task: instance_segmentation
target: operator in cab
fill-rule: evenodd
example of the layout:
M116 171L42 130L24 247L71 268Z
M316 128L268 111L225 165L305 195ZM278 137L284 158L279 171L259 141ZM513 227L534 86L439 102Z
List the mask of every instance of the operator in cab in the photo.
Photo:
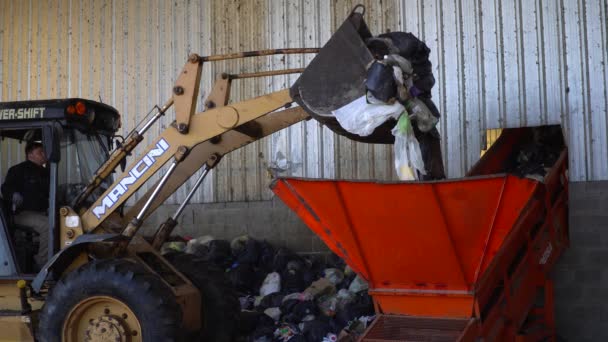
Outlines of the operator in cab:
M2 185L1 189L4 200L10 204L10 209L16 224L32 228L39 234L39 247L38 252L34 257L36 263L40 269L46 262L48 258L48 206L50 178L49 170L46 166L47 160L42 144L38 142L27 142L25 152L27 160L10 168Z

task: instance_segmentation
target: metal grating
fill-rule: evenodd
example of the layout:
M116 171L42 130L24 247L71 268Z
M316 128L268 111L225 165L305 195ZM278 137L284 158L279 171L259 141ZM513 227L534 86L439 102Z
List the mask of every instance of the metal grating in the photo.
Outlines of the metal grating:
M447 342L452 342L457 341L462 334L468 322L467 319L420 318L414 317L386 315L380 315L361 339L362 342Z

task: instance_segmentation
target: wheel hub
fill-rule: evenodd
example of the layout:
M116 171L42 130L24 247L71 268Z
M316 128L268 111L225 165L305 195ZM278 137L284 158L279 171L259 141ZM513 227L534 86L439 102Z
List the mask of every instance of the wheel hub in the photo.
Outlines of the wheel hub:
M107 296L93 296L79 302L71 311L64 322L62 341L69 342L142 342L142 337L141 324L131 309L123 302L115 298Z
M127 341L128 334L122 321L112 316L105 315L97 319L91 320L88 327L85 332L85 342L120 342Z

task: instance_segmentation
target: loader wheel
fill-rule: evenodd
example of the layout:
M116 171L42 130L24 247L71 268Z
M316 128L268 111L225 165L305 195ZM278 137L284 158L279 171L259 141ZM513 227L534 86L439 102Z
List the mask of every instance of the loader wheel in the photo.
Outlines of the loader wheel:
M124 259L111 259L91 262L70 273L59 281L52 289L41 312L38 335L39 341L62 341L66 342L85 341L118 341L122 342L149 341L174 341L178 339L179 327L181 323L181 311L175 300L172 292L157 276L148 272L140 265Z
M236 293L231 284L227 279L224 272L216 265L197 259L193 255L182 253L177 253L170 255L165 255L167 259L198 288L201 293L201 308L202 328L199 334L198 340L203 341L226 342L231 342L235 339L237 332L237 327L240 310L240 305Z

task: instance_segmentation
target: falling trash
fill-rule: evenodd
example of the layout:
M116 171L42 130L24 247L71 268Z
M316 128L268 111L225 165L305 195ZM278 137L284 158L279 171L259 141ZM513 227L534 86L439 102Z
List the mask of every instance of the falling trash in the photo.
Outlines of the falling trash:
M425 167L420 147L413 130L407 112L404 112L392 132L395 136L394 152L395 158L395 167L400 180L410 180L419 179L418 174L422 175L426 175Z

